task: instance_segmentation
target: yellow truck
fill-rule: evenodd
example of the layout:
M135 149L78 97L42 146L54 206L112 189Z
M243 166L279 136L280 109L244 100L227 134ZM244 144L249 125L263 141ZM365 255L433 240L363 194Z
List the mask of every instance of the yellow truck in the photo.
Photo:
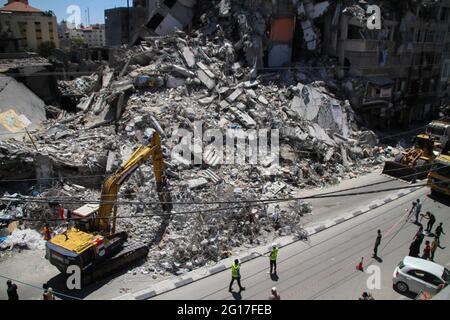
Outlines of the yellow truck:
M438 193L447 196L445 197L450 197L450 153L442 154L434 159L431 170L428 175L428 179L427 184L430 188L432 194Z

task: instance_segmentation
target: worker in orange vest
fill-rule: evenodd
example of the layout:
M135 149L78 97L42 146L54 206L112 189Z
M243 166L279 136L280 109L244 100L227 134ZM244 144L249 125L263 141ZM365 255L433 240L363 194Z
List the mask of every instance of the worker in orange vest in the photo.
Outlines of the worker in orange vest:
M52 232L47 222L44 226L44 240L48 241L49 240L51 239L51 232Z

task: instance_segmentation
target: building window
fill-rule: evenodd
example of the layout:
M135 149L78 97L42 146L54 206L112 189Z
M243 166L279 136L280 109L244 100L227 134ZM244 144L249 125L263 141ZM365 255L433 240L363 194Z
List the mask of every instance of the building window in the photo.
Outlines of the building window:
M361 40L359 39L364 39L363 35L362 34L363 28L354 25L350 25L349 23L348 28L348 39L356 39Z
M28 47L27 29L27 22L18 22L19 29L21 38L20 45L22 48L27 49Z
M440 22L441 21L447 21L449 17L450 8L446 7L442 7L441 10Z
M429 43L434 42L434 40L435 32L431 30L427 30L426 33L425 40L423 41Z

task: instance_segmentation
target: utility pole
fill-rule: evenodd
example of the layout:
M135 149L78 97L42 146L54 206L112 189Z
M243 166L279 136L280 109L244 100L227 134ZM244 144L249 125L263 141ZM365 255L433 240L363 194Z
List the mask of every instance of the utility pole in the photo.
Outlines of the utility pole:
M131 1L127 0L127 45L130 41L130 26L131 28L130 23L130 2Z

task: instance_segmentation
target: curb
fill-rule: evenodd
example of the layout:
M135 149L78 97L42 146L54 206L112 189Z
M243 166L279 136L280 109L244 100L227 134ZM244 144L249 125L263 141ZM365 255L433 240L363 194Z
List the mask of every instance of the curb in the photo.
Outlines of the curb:
M133 293L129 293L110 300L146 300L158 295L171 291L199 280L203 279L230 268L233 261L236 257L243 263L250 261L254 259L269 254L268 245L264 245L252 249L252 252L247 252L239 256L230 257L222 260L214 266L203 267L192 271L185 275L171 278L160 282L140 291ZM335 218L323 221L315 225L304 229L309 237L320 232L364 214L407 195L419 189L421 187L413 187L404 190L380 200L375 200L368 205L355 211L341 215ZM294 236L286 236L278 239L277 243L280 248L284 247L300 240Z

